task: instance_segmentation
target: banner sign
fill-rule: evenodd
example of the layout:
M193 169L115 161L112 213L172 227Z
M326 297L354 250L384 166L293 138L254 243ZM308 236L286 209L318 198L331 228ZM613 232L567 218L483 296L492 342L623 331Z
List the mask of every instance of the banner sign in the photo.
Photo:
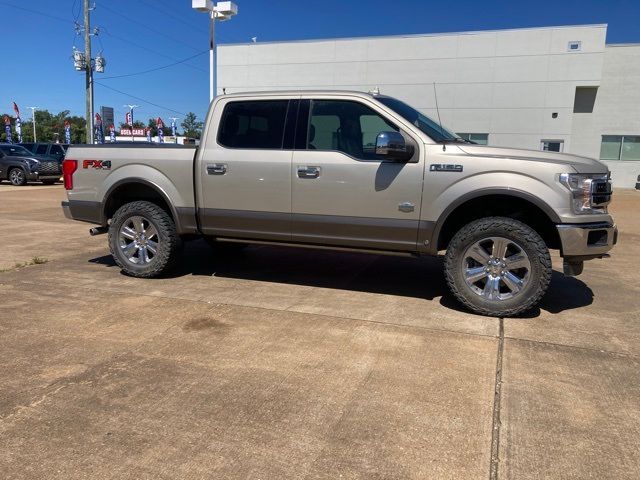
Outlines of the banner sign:
M71 126L69 121L65 119L64 125L65 143L70 144L71 142Z
M146 134L145 129L143 128L134 128L133 130L133 134L131 129L123 128L122 127L118 135L127 136L145 136Z
M175 137L177 136L177 132L175 119L172 119L171 126L172 136Z
M130 111L126 113L125 118L125 125L133 126L132 119L132 115L131 111Z
M11 125L11 121L9 116L5 114L3 118L4 118L5 129L6 137L6 142L8 143L12 143Z
M95 137L96 143L103 144L104 142L104 136L102 124L102 118L100 114L96 113L95 116Z
M162 143L164 142L164 138L163 133L164 123L160 117L158 117L156 121L156 123L158 134L158 143Z
M111 143L115 143L116 141L115 128L113 124L111 124L109 128L110 137L110 141Z
M19 109L16 103L17 102L13 102L13 107L14 111L16 114L16 123L15 127L16 133L18 137L18 143L22 143L22 138L21 121Z
M150 143L152 142L151 128L146 128L147 141Z

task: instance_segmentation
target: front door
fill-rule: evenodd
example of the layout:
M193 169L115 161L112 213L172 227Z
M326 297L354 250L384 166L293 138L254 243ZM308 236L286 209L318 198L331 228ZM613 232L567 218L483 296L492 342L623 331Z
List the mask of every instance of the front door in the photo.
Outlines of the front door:
M208 132L198 174L201 181L202 208L200 213L202 233L213 236L288 241L291 233L291 175L292 145L286 145L285 130L292 131L299 100L277 98L268 100L230 100L216 109L217 118L212 119L211 125L220 125L217 132ZM291 103L290 122L286 122Z
M399 131L398 127L372 104L357 100L315 99L301 100L298 128L292 166L292 240L298 242L339 245L349 247L392 250L416 250L424 170L419 143L415 142L416 152L409 162L394 162L375 155L376 136L383 131ZM401 132L410 142L412 138L405 132Z

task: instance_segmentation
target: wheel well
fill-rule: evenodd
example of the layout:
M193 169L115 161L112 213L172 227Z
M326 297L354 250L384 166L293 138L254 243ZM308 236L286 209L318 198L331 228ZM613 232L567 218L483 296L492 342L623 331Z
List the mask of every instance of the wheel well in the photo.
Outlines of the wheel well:
M544 211L530 201L515 196L495 194L474 198L463 203L454 209L447 217L439 232L438 239L438 250L445 250L457 231L471 221L486 217L495 216L506 217L521 221L539 233L548 248L555 249L560 248L560 241L555 224Z
M169 205L162 194L153 187L143 183L126 183L115 188L109 195L104 207L104 216L105 220L112 218L116 211L122 206L129 202L145 200L154 203L167 212L168 215L175 221L173 214Z

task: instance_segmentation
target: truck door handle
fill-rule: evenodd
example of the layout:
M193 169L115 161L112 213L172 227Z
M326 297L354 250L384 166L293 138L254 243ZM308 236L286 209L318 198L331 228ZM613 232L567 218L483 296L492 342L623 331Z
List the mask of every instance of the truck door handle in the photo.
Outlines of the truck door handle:
M227 165L225 164L220 164L217 163L213 164L208 164L206 168L209 175L222 175L226 174L227 170Z
M314 166L297 166L297 174L299 178L318 178L320 175L320 167Z

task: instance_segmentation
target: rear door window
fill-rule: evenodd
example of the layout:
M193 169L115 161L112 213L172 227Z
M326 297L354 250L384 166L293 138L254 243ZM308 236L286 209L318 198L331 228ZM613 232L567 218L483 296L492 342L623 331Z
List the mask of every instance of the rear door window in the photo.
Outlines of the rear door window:
M45 155L47 152L47 145L38 145L37 149L35 153L38 155Z
M246 149L282 149L283 143L284 127L289 100L267 100L265 101L245 101L231 102L226 105L221 120L217 138L219 144L227 148Z

